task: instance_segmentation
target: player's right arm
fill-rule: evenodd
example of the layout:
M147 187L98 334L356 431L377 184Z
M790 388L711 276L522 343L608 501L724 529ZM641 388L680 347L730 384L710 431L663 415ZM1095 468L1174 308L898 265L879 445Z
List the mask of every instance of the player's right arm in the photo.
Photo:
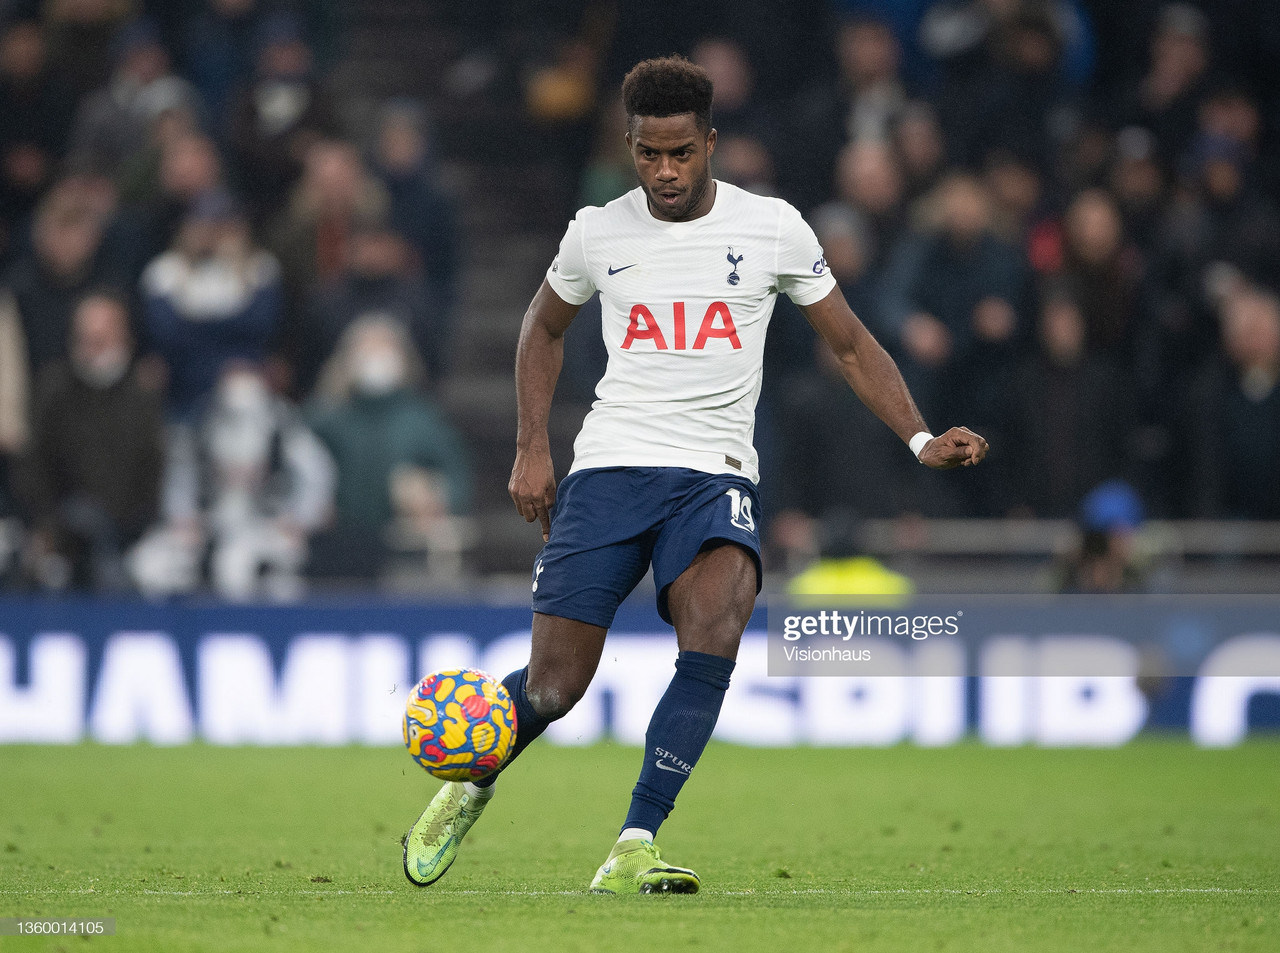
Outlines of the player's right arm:
M518 343L515 371L518 413L517 452L509 484L509 492L519 513L529 522L540 521L544 540L549 539L550 523L549 511L555 499L556 484L549 443L548 422L553 395L563 361L563 336L581 306L565 302L544 279L524 316Z

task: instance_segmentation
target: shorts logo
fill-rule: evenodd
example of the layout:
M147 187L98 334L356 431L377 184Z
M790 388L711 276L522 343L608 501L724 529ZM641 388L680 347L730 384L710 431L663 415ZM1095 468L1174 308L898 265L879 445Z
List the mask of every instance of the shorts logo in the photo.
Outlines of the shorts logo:
M540 557L535 565L534 579L532 584L531 591L535 593L538 591L538 577L540 576L544 568Z
M726 495L730 497L731 505L731 524L735 527L754 534L756 529L752 514L752 501L750 497L745 495L737 488L731 488L726 491Z
M825 257L820 257L814 264L812 270L815 275L820 275L824 274L827 268L827 263Z

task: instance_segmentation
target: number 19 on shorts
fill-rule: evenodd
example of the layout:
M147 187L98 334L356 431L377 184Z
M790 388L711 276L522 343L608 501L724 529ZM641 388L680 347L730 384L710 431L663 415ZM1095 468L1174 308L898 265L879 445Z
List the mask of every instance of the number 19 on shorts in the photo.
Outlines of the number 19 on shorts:
M743 494L738 488L731 488L726 491L726 495L730 498L731 510L731 523L736 527L754 534L756 529L752 514L752 498Z

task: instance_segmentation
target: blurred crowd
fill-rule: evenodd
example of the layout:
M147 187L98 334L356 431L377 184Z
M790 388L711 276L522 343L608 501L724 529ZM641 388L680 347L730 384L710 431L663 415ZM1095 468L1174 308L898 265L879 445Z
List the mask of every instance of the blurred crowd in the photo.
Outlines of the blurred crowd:
M1085 0L846 0L673 2L661 18L647 4L487 1L439 11L468 37L448 75L453 93L474 116L477 142L505 75L513 78L525 123L496 139L512 158L552 161L575 182L580 204L602 204L634 186L616 87L623 71L642 56L684 51L713 75L717 177L794 202L813 225L846 298L898 362L927 419L939 428L963 422L988 437L994 450L983 468L939 476L921 469L853 396L797 311L780 299L770 334L758 430L775 566L801 565L819 549L824 519L852 508L862 516L1075 516L1093 488L1123 484L1150 516L1280 519L1280 96L1266 77L1280 59L1280 16L1266 4ZM389 98L358 129L326 77L339 44L330 4L234 0L0 0L0 518L0 568L16 585L175 593L209 585L230 598L290 597L310 575L377 578L395 563L454 568L465 541L473 478L466 441L433 397L450 371L459 264L455 201L436 181L431 124L420 102ZM569 335L565 393L589 395L600 367L596 334ZM510 45L513 30L540 40Z
M434 182L428 117L419 104L398 98L382 103L366 136L354 137L342 121L342 104L323 80L326 20L319 4L284 5L248 0L146 5L125 0L53 0L9 5L0 29L0 512L6 518L1 570L18 586L167 595L209 586L230 599L288 598L301 591L304 565L314 574L374 580L398 557L454 568L471 486L466 447L431 395L445 369L457 278L454 206Z

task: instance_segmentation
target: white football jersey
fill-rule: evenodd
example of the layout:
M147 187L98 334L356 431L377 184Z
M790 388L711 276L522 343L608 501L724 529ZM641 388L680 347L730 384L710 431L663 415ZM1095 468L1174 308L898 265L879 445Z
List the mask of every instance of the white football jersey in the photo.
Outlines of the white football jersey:
M581 305L599 290L602 304L602 335L608 351L608 366L596 389L597 397L576 441L572 470L619 466L673 466L714 473L731 472L759 481L758 460L752 443L766 332L777 294L784 291L798 306L816 303L836 286L814 233L793 207L780 199L762 197L717 180L714 205L707 215L688 222L665 222L652 216L640 187L605 206L583 208L571 222L546 279L565 302Z

